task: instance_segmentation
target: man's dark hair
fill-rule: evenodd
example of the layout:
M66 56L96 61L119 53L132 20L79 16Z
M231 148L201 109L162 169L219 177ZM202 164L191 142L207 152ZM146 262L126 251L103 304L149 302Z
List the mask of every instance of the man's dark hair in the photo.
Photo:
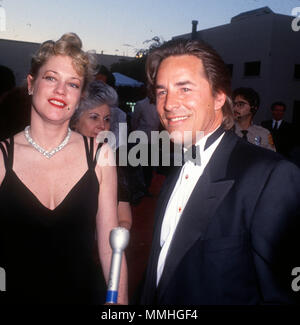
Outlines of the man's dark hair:
M9 68L5 66L1 65L0 66L0 96L5 93L12 89L16 86L15 77L13 71Z
M260 98L258 94L253 88L241 87L234 90L232 96L232 97L234 101L236 97L239 96L243 97L249 104L250 105L252 114L254 115L257 111L260 104Z
M271 111L273 111L275 107L276 106L280 106L284 107L284 112L286 109L286 104L285 103L280 101L275 101L277 102L272 103L271 107Z
M96 75L102 75L106 76L106 83L110 86L114 88L115 88L115 82L116 82L115 78L113 74L106 66L102 65L101 65L97 67L97 71Z
M172 40L163 44L163 45L150 51L147 58L146 67L146 73L148 81L148 90L151 101L155 103L156 77L161 62L165 59L171 56L192 55L200 59L202 62L207 79L211 87L213 95L215 95L219 92L223 92L226 96L226 101L222 108L223 116L223 127L226 129L230 129L234 124L233 120L231 96L231 78L227 67L220 56L210 45L198 40L187 40L179 39L177 40Z

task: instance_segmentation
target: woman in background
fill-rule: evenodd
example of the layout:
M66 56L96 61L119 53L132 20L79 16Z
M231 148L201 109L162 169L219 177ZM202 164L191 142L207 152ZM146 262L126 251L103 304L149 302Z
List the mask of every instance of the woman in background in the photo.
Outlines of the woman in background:
M78 132L88 137L97 137L99 132L103 132L102 136L105 137L105 131L110 131L110 108L116 106L118 101L118 96L116 92L113 88L101 81L94 81L89 84L86 95L81 101L78 109L74 114L70 122L71 128L74 128ZM118 193L118 213L119 225L130 230L132 223L132 216L130 202L130 195L128 175L128 170L126 166L118 166L117 162ZM118 163L118 156L116 160Z
M21 132L1 143L0 166L0 266L5 269L7 278L7 295L9 302L20 303L68 303L101 304L105 302L111 257L111 249L109 243L110 230L118 226L117 215L117 183L116 170L113 166L113 155L108 145L104 144L99 151L109 153L100 156L100 161L96 161L96 147L92 139L88 142L87 138L69 129L69 122L78 105L86 86L93 76L94 57L89 53L83 51L81 41L75 33L64 34L58 41L47 41L43 43L33 58L30 72L27 78L28 92L32 97L31 114L31 123ZM118 303L127 304L127 266L123 257ZM95 227L97 231L97 249L95 245ZM96 260L95 256L99 257L100 263ZM105 160L111 159L108 164Z

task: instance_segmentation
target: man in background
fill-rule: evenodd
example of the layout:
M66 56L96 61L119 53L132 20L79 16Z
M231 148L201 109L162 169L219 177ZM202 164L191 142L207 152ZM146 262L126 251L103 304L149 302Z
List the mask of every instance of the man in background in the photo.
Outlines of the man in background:
M253 123L253 119L259 107L260 100L258 93L254 89L250 88L241 87L234 90L232 95L233 101L233 105L235 121L235 132L236 134L249 142L262 147L275 151L275 147L273 141L272 136L268 130L260 126Z
M271 107L272 116L272 120L267 120L262 122L261 124L264 128L268 129L271 133L276 147L276 151L288 158L291 151L296 143L296 133L292 125L284 120L284 115L286 110L286 106L284 102L277 101L272 104Z
M153 168L151 165L151 131L159 131L160 122L158 114L155 105L150 102L148 97L145 98L137 102L135 106L133 114L131 120L131 125L132 131L139 130L137 131L142 131L147 135L148 141L147 147L148 153L148 166L142 166L144 178L146 190L146 195L150 195L149 189L151 185L152 178L153 172Z
M120 131L120 123L126 123L127 126L127 117L125 112L119 108L117 105L110 107L110 130L114 133L116 140L116 148L123 145L127 142L127 133L122 133L120 138L120 135L119 137ZM98 80L102 81L110 86L115 89L115 78L113 74L103 65L102 65L98 67L97 75L96 73L95 79ZM123 128L122 131L124 130Z

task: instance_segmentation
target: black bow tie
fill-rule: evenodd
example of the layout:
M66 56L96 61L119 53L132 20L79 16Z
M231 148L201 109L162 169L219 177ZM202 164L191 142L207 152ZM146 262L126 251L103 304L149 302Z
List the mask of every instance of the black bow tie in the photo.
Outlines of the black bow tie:
M187 151L182 150L182 164L184 165L185 162L190 161L194 163L196 165L200 166L201 164L200 150L199 146L197 146L193 144L193 145L189 147ZM224 132L224 130L222 126L221 126L207 138L204 148L204 151L210 147Z
M200 167L201 163L200 150L199 146L197 146L193 144L192 147L191 145L185 153L183 149L182 152L182 163L184 166L185 162L190 161L194 163L195 165L199 165Z

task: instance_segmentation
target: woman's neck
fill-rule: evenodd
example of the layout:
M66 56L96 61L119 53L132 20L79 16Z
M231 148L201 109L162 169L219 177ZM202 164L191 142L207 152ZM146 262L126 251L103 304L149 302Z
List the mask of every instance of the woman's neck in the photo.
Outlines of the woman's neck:
M67 135L68 131L68 120L60 124L56 124L42 120L42 118L34 116L34 114L31 115L30 134L31 138L40 146L46 150L50 150L60 145Z

